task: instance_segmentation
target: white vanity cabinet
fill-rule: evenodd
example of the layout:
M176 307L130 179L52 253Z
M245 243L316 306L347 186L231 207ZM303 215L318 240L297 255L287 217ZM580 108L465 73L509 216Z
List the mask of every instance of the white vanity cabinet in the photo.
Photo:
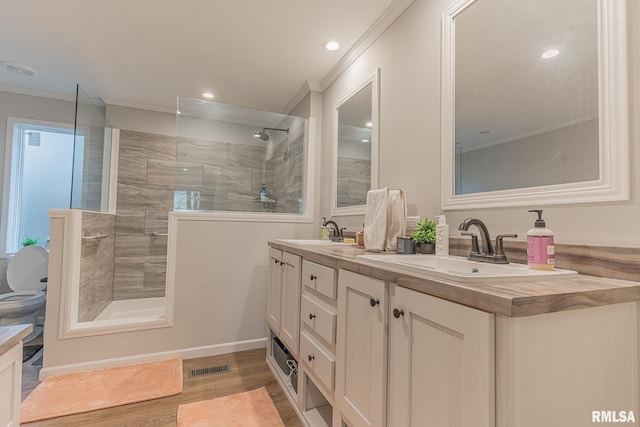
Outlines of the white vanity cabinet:
M354 427L367 426L385 426L386 410L386 397L387 347L386 343L387 313L387 295L385 282L345 270L340 270L338 278L338 327L336 377L336 400L340 417ZM337 421L333 425L339 425Z
M336 349L337 295L337 270L306 260L302 260L302 286L301 307L299 321L301 325L299 365L302 387L302 391L298 397L298 404L302 411L302 415L307 424L314 427L325 427L333 425L332 421L335 411L335 371L337 363L335 353Z
M389 290L390 298L388 369L388 426L432 426L493 427L495 422L494 315L390 284Z
M294 356L298 356L299 348L300 306L301 280L301 257L290 253L270 248L269 252L270 256L269 264L270 276L267 302L267 320L270 327Z

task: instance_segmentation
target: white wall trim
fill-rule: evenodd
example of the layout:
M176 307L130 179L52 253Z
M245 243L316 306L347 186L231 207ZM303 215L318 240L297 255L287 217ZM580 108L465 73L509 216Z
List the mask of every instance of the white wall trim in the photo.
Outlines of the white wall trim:
M320 83L321 91L326 90L354 61L383 33L415 0L395 0L389 6L381 15L346 53L334 67L321 79Z
M90 371L157 361L178 357L185 359L213 356L254 349L265 348L267 341L267 337L249 340L217 344L205 346L187 348L144 354L108 359L49 367L43 367L40 372L40 380L53 376Z
M459 195L455 195L454 168L454 141L455 45L455 17L476 1L474 0L460 0L442 14L442 38L441 138L441 205L443 210L583 203L594 203L630 200L629 124L627 24L627 0L598 0L598 49L599 133L600 146L599 165L600 176L598 180Z
M107 213L116 214L117 188L119 153L120 129L112 128L111 131L111 144L109 172L108 199L108 206Z

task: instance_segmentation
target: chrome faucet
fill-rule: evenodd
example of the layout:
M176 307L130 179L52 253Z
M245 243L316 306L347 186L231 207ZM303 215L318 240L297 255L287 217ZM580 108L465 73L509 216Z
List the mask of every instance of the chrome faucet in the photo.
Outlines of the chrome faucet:
M331 240L335 242L339 242L343 241L343 235L342 230L338 227L337 223L331 220L327 221L326 217L322 217L323 221L322 227L329 227L331 231L330 235Z
M487 227L482 221L476 218L467 218L459 225L458 230L461 230L463 235L471 235L472 243L471 251L467 258L475 261L505 264L509 263L503 248L503 239L506 237L517 238L517 234L499 235L496 238L496 251L494 252ZM475 225L479 231L482 242L482 250L480 250L478 243L478 236L474 233L468 232L468 228Z

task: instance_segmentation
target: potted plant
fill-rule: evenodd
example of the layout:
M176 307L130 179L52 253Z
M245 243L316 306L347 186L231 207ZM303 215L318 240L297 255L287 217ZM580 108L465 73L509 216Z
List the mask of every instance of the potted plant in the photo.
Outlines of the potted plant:
M27 235L25 235L25 237L21 243L21 244L23 247L37 244L39 240L38 238L34 238L30 237Z
M419 247L422 254L435 254L436 223L428 218L426 218L422 221L417 223L415 230L411 237Z

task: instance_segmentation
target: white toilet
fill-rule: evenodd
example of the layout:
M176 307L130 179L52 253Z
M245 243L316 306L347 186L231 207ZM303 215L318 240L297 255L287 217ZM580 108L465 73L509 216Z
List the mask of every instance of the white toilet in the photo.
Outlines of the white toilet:
M41 279L46 278L48 273L48 251L41 246L31 245L20 249L9 262L7 269L7 280L9 287L14 291L0 295L0 326L32 323L35 330L24 338L25 343L31 341L42 333L42 327L36 327L35 323L38 312L45 304L46 298L46 281L41 283Z

